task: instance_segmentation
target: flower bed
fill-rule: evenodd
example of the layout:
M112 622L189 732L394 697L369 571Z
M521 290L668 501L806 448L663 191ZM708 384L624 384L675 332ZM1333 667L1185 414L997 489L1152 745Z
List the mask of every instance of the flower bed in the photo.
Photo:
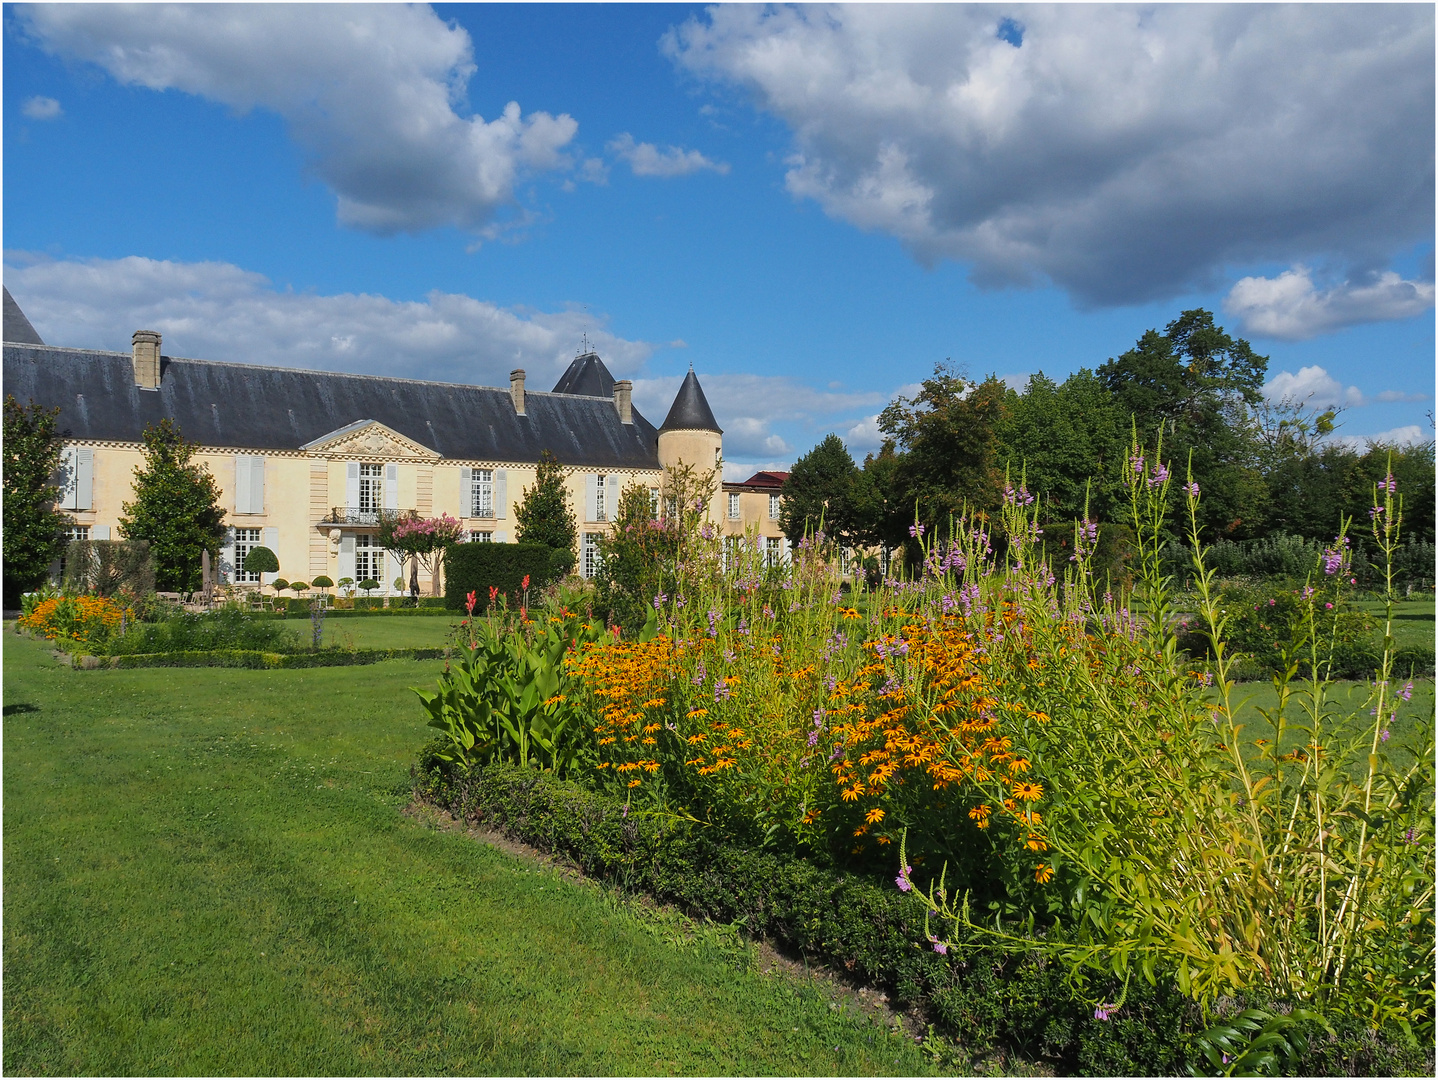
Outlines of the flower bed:
M1241 627L1224 607L1196 536L1200 493L1193 483L1174 493L1187 508L1200 624L1209 656L1186 656L1163 562L1172 484L1168 469L1135 446L1125 467L1136 561L1134 590L1112 596L1091 570L1100 527L1076 522L1069 565L1055 568L1043 559L1037 502L1022 486L1007 488L1001 516L968 515L946 523L941 541L921 522L912 531L923 562L912 580L891 581L852 604L835 585L820 536L798 547L792 570L768 567L756 547L723 552L713 531L680 529L662 560L647 569L653 600L647 624L630 638L570 635L560 680L530 696L589 711L592 733L550 766L639 814L695 820L733 846L879 879L882 867L901 891L922 895L932 916L913 948L1011 957L1041 956L1096 1013L1114 1014L1137 993L1173 989L1215 1019L1222 1001L1245 995L1411 1030L1422 1044L1433 1028L1433 710L1402 727L1397 718L1413 687L1400 688L1390 632L1373 674L1370 718L1348 727L1328 694L1351 553L1342 527L1274 632L1267 613ZM459 766L508 761L527 733L485 735L475 685L503 682L517 698L529 677L516 651L464 654L426 701ZM1232 630L1259 632L1281 665L1276 704L1246 726L1237 719ZM1285 1067L1300 1050L1292 1017L1271 1014L1212 1034L1212 1045L1253 1067ZM1373 548L1391 554L1398 546L1402 504L1387 480L1372 514Z
M97 666L122 669L150 667L219 667L261 669L297 669L340 666L365 665L393 659L423 660L444 658L451 652L447 647L432 648L335 650L328 649L308 652L282 653L235 649L194 650L144 654L127 654L102 658Z

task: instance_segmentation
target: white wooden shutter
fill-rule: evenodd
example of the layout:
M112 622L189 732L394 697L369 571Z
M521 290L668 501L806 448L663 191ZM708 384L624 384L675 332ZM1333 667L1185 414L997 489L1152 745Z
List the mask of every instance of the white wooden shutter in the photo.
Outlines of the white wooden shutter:
M92 510L93 469L94 451L89 448L77 448L75 458L75 510Z
M266 459L263 455L256 455L251 457L250 502L250 513L261 514L265 512L265 481Z
M360 464L356 462L348 462L346 473L346 507L357 508L360 502Z
M107 525L97 525L92 527L91 532L91 539L96 540L111 540L111 526Z
M70 446L62 448L56 473L52 480L59 490L57 506L62 509L75 509L76 463L77 447Z
M499 543L508 543L508 536L507 531L500 530L493 533L492 542Z
M460 493L459 497L460 517L467 518L475 516L475 511L473 493L473 469L463 466L460 470Z
M607 480L607 489L605 501L607 519L611 522L616 521L619 505L620 477L616 474L609 474Z
M507 471L503 469L496 469L493 475L493 491L494 515L496 519L503 519L507 517L508 504L507 493Z
M263 545L278 557L278 527L265 527L262 534L263 538ZM278 573L262 573L261 578L261 584L266 585L270 584L278 577Z
M223 583L230 583L234 580L235 541L235 529L231 527L226 529L224 544L221 548L219 564L217 571L217 579Z
M387 464L384 468L383 505L385 510L398 510L398 464Z
M787 564L790 560L790 545L787 536L780 537L780 560L782 564Z
M248 455L235 455L234 465L235 471L234 500L234 513L239 514L246 514L251 513L251 499L250 495L251 475L250 460Z
M586 499L585 522L592 522L596 520L597 508L598 478L597 474L586 474Z
M349 578L354 579L356 575L356 547L354 534L342 534L338 562L338 572L340 578Z

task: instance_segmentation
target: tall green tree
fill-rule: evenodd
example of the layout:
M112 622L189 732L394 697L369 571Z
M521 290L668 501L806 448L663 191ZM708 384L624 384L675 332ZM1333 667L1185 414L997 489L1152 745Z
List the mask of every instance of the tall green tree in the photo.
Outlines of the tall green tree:
M5 607L18 607L20 594L43 582L51 564L60 557L66 542L61 531L72 519L54 509L59 493L52 479L58 467L62 444L56 425L59 409L48 409L33 403L24 407L11 395L6 396L3 407L3 586Z
M133 486L135 499L124 504L119 530L126 538L149 540L156 571L156 587L161 590L188 591L201 587L201 553L207 550L215 561L225 533L223 509L219 505L219 490L208 468L191 460L197 446L186 441L172 419L166 418L147 426L142 435L144 463L136 469Z
M516 539L522 542L543 544L554 549L574 552L578 533L576 517L571 509L562 466L550 451L544 450L540 456L534 485L524 489L521 502L516 511Z
M946 530L950 516L958 514L963 508L988 509L998 506L1004 474L997 460L996 426L1005 408L1007 389L993 374L981 383L973 383L946 365L939 364L913 400L899 397L880 414L879 429L892 441L900 457L896 477L902 501L907 504L910 522L916 506L921 520L941 532Z
M1165 456L1178 477L1184 478L1191 455L1193 474L1205 493L1201 506L1208 537L1242 538L1256 535L1262 526L1268 497L1259 462L1259 443L1251 410L1259 405L1268 359L1254 352L1246 340L1229 337L1206 310L1194 308L1168 324L1163 333L1150 329L1125 353L1099 367L1097 375L1114 396L1124 417L1132 416L1141 438L1150 445L1162 430Z
M847 547L857 542L852 505L859 470L841 439L832 432L810 451L793 464L782 490L781 528L792 544L798 544L806 534L819 531L821 526L828 537Z
M1044 497L1051 519L1072 519L1082 516L1087 498L1092 518L1111 521L1115 502L1122 492L1119 471L1128 444L1129 426L1113 395L1090 369L1080 369L1059 385L1041 372L1031 377L1023 393L1010 392L1006 407L996 421L997 457L1000 464L1008 468L1016 486L1020 475L1025 477L1028 490Z

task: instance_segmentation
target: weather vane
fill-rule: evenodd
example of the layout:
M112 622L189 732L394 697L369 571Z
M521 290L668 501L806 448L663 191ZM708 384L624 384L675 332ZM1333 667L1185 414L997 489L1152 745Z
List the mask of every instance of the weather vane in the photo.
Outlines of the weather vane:
M592 351L586 332L582 334L582 343L579 355L586 355Z

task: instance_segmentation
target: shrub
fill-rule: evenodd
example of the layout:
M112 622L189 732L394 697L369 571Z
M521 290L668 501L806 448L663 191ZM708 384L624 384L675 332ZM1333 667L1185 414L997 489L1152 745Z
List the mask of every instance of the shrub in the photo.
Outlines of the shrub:
M270 549L261 545L249 550L241 568L249 573L277 573L279 569L279 564L276 554Z
M156 623L134 623L123 634L110 641L104 651L110 655L144 654L225 649L257 650L276 652L300 648L300 638L278 620L257 618L239 608L223 608L210 613L178 612Z
M289 583L288 588L294 591L297 595L309 588L309 584L302 580L297 580Z
M369 593L380 588L380 583L371 577L358 582L358 588L365 593L367 598Z
M311 586L317 589L327 589L334 586L334 581L325 575L319 575L312 580Z
M290 584L288 580L278 576L272 583L272 587L275 589L277 594L289 588Z
M467 593L475 592L478 599L478 611L488 610L491 589L515 603L522 602L525 578L529 577L532 596L555 580L555 557L552 548L539 544L466 543L452 546L446 559L446 581L445 604L450 609L463 610Z
M149 541L72 541L66 546L65 587L68 592L110 597L122 594L144 595L155 591L155 573Z

